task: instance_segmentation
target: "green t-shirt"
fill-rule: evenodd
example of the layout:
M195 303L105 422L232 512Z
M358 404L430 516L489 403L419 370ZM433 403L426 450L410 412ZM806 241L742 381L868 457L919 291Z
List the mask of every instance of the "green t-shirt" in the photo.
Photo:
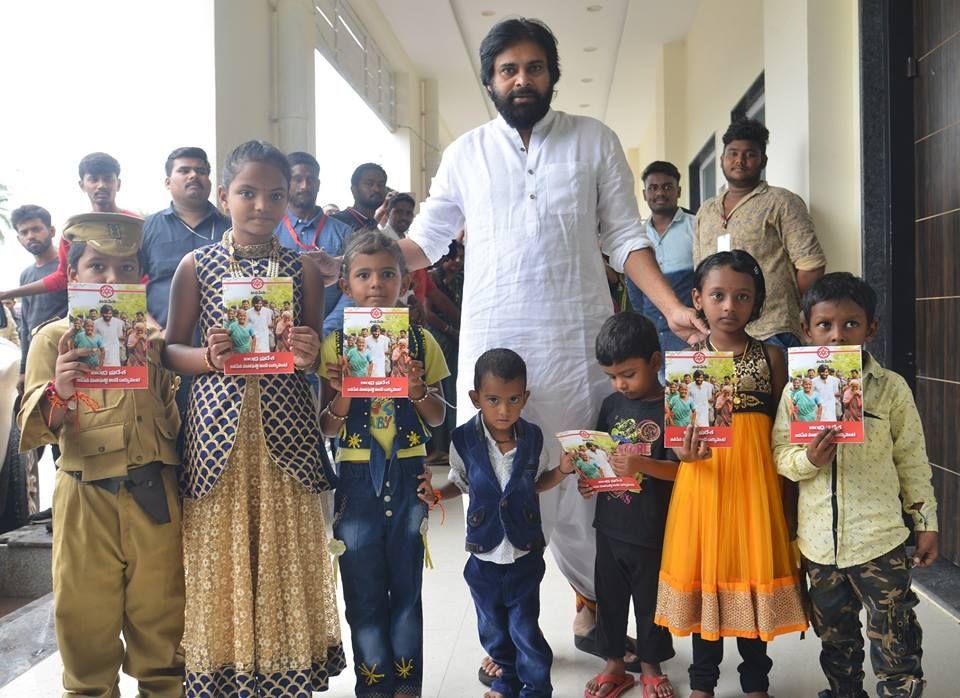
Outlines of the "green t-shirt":
M681 398L679 394L670 395L669 402L671 411L673 415L673 426L689 426L694 406L693 399L689 397L685 400Z
M793 400L798 412L798 421L805 422L809 422L816 421L817 415L817 408L821 403L819 396L815 394L808 395L801 390L793 395Z
M254 333L252 326L248 325L241 326L238 321L234 320L228 325L227 329L230 334L233 345L234 351L238 353L250 353L252 349L252 340Z
M74 342L77 349L84 349L93 348L99 351L82 358L84 362L93 367L100 367L100 357L99 350L103 348L103 342L102 337L98 334L94 334L93 337L88 337L85 332L81 331L74 336Z

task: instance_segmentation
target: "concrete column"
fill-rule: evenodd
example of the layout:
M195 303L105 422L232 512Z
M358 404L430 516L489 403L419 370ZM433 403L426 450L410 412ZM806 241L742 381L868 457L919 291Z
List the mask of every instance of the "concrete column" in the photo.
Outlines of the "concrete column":
M312 3L308 0L276 0L276 53L277 58L276 85L278 108L276 116L278 140L276 145L286 152L301 150L314 153L316 148L315 95L315 53L316 32L314 24Z

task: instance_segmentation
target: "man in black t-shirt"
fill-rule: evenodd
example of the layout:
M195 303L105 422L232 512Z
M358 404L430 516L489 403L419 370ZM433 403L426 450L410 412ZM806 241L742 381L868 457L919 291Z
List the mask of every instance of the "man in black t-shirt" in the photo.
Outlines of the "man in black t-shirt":
M659 664L675 655L669 630L654 624L663 536L672 487L679 466L673 453L663 447L664 411L663 389L658 379L661 355L656 327L645 316L623 311L605 321L596 340L596 358L616 391L603 400L596 430L610 433L619 445L609 462L618 477L636 477L640 484L640 492L599 493L595 516L596 542L595 583L597 598L597 648L608 663L586 686L587 693L598 693L604 684L616 688L633 686L634 679L627 671L641 671L640 681L657 696L668 692L669 681ZM626 664L628 613L632 597L636 619L636 660ZM582 479L579 490L585 498L595 495Z

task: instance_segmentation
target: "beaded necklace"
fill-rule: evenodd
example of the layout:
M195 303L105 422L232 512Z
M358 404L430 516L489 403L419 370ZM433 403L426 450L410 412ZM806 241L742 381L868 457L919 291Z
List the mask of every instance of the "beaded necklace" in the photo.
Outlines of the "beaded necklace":
M246 276L240 266L240 258L255 259L261 259L265 256L268 256L267 270L265 275L270 278L278 276L279 270L279 262L280 246L275 236L271 236L270 242L247 245L235 245L231 228L223 234L222 243L225 247L230 257L229 266L233 278L240 278Z

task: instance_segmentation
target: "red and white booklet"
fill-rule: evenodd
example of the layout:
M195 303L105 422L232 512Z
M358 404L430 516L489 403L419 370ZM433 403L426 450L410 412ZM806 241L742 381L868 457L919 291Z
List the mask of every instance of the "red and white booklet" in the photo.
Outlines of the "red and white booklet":
M76 388L123 389L144 389L149 388L147 356L149 346L146 321L147 308L145 286L141 284L109 284L78 283L68 285L68 314L71 323L70 334L71 348L94 349L83 361L95 369L75 382Z
M294 369L294 355L289 344L290 331L293 326L293 282L291 277L227 277L222 282L222 294L226 316L225 326L231 337L234 352L225 360L224 373L228 375L255 375L292 373Z
M736 377L732 352L715 352L694 350L666 351L665 422L664 447L682 448L685 432L690 425L694 425L700 438L712 447L731 447L733 443L732 421L734 401L736 393Z
M609 456L615 453L620 445L609 433L587 430L573 430L561 432L557 434L564 452L570 454L580 477L596 492L638 492L642 489L639 480L635 477L621 477L616 475L609 461Z
M346 369L343 374L342 387L344 397L397 398L407 397L412 352L408 308L348 308L344 309L343 341L342 354L346 362Z
M810 443L825 429L840 425L841 431L835 434L834 441L840 443L864 443L862 363L862 350L860 346L791 347L788 351L788 368L790 380L787 390L790 401L790 442L798 444Z

